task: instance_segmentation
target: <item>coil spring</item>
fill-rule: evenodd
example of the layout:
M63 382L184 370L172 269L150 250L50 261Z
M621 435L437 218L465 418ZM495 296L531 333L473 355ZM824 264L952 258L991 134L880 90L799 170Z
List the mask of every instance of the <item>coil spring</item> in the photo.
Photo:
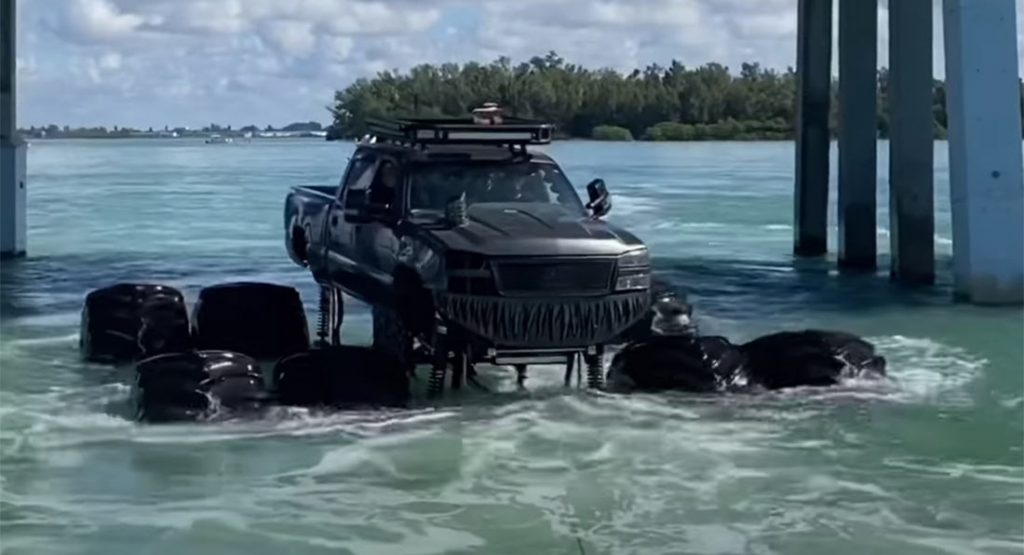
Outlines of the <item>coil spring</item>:
M603 387L603 366L601 357L588 357L587 364L587 382L589 388L597 389Z
M428 394L431 396L435 396L439 395L443 392L446 374L446 366L444 365L435 363L432 367L431 370L428 383Z
M319 299L319 307L317 321L317 335L320 342L326 343L328 335L330 334L331 321L331 294L327 287L321 285Z

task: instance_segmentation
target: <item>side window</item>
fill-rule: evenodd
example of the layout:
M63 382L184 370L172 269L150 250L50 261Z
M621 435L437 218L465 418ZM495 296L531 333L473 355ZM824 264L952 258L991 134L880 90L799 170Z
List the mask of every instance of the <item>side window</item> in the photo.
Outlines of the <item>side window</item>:
M343 179L340 189L340 194L344 195L345 191L351 188L356 188L365 189L369 183L368 177L376 161L376 157L369 153L357 154L352 161Z
M370 203L384 207L392 207L397 195L399 183L399 175L398 166L391 160L386 159L381 161L373 178L369 193Z

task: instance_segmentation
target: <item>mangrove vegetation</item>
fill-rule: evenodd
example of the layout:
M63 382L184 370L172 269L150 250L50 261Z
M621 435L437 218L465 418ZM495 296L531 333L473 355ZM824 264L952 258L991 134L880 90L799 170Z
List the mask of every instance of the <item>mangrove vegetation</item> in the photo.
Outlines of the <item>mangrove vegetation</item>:
M792 67L782 71L743 62L737 72L715 61L691 68L674 59L667 67L655 64L625 74L611 69L590 69L566 61L554 52L515 64L506 56L489 63L417 65L406 72L384 71L371 78L361 78L335 94L328 138L349 138L363 135L367 117L410 116L462 116L485 102L499 102L509 114L552 122L557 126L557 136L606 140L791 140L795 113L796 73ZM945 83L935 80L933 90L934 136L944 138L947 128ZM878 73L878 103L877 126L879 137L888 137L887 97L889 72L883 68ZM834 80L831 125L834 133L837 126L838 87Z

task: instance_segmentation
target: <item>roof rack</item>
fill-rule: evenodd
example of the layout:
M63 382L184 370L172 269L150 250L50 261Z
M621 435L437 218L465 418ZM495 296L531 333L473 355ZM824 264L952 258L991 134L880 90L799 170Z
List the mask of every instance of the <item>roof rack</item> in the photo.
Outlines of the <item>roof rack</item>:
M438 144L478 144L518 146L550 144L552 137L553 125L519 118L505 116L486 120L477 117L455 118L397 118L393 119L369 118L366 121L369 133L380 140L384 139L417 145Z

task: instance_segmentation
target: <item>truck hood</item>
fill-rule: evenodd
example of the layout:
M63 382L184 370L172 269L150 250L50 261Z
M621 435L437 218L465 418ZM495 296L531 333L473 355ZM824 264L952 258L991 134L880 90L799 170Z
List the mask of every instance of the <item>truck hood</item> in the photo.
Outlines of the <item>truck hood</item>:
M625 230L603 221L581 217L558 205L513 203L496 203L484 205L471 205L468 210L468 224L449 229L431 229L427 232L450 249L499 256L537 255L572 256L615 256L644 244L637 237Z

